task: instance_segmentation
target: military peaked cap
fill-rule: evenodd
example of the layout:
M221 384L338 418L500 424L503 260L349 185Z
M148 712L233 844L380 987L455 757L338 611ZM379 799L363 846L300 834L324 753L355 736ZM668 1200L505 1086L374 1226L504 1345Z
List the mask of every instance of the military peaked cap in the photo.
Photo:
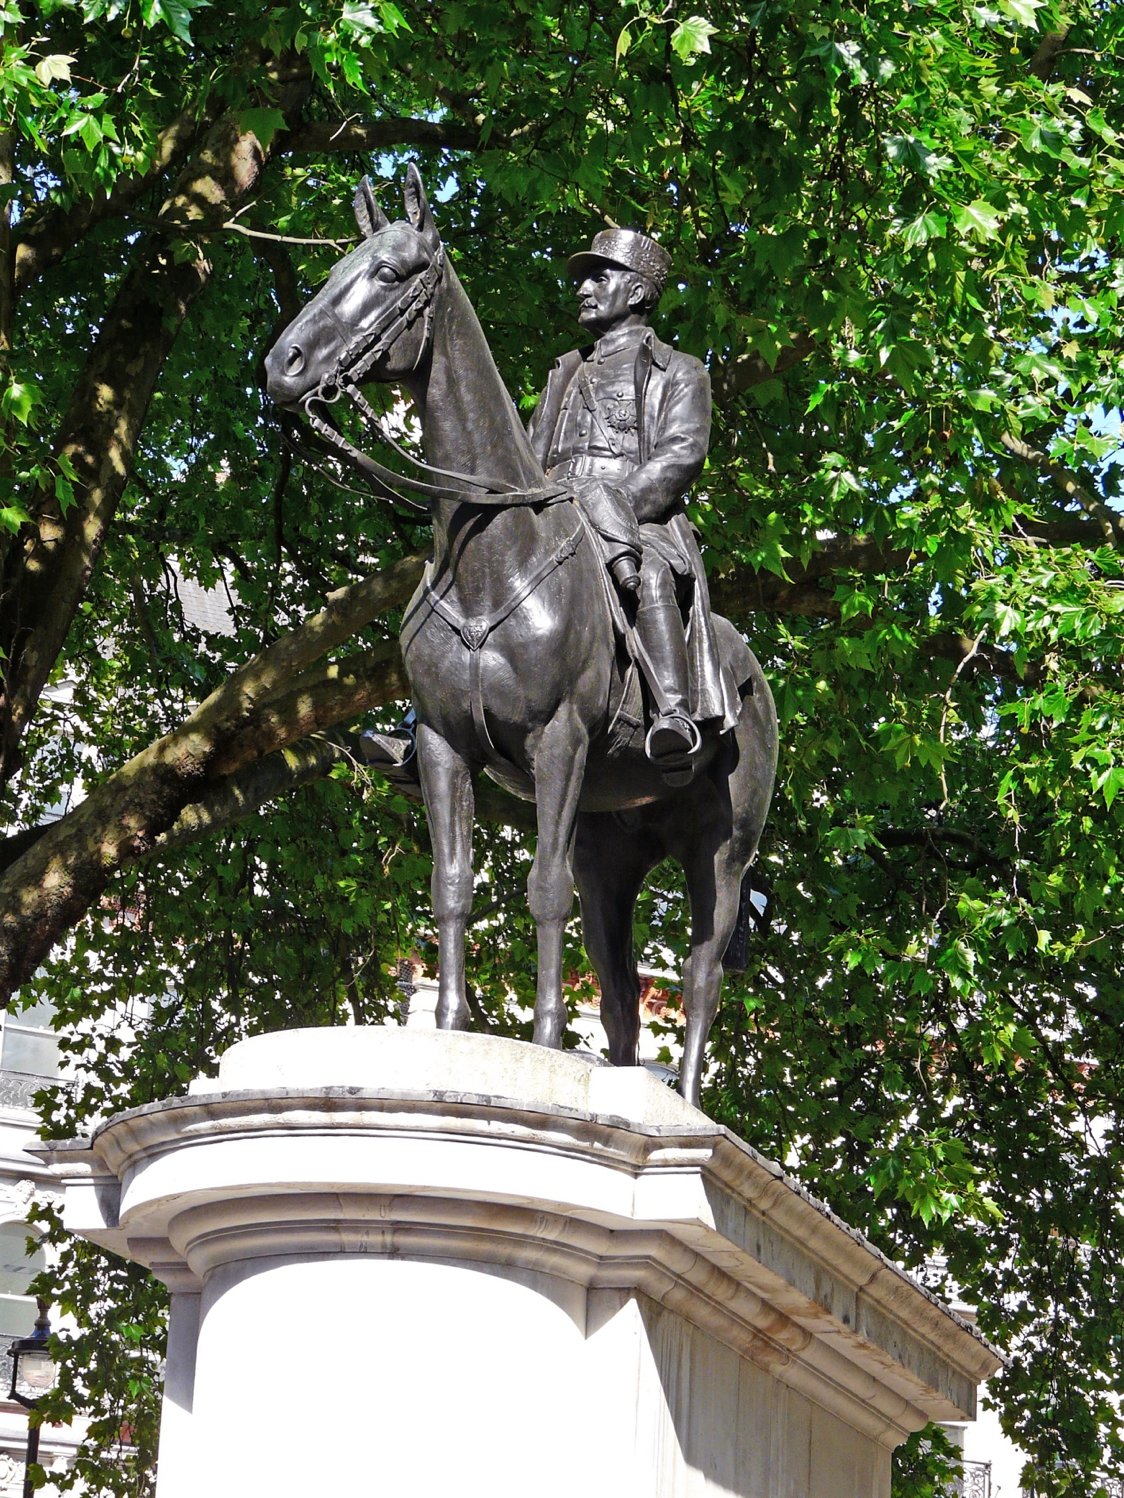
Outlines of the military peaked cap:
M590 250L577 253L568 260L569 272L575 277L583 276L597 265L607 263L642 274L652 281L660 294L665 290L672 262L669 253L652 239L636 231L628 229L612 229L602 231L593 238Z

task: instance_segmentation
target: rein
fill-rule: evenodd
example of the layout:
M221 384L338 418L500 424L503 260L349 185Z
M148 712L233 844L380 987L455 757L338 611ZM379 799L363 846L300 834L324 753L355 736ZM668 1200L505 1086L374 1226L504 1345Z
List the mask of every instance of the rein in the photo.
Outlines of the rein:
M416 509L422 508L395 489L396 483L434 499L453 495L459 502L476 506L501 508L555 503L570 496L567 484L555 484L524 490L503 481L438 468L415 457L396 441L360 390L360 381L420 315L425 319L416 368L431 338L434 298L445 271L444 248L440 244L431 263L367 333L345 345L334 367L301 402L302 412L322 439L342 453L377 486L380 496ZM471 487L453 489L397 473L360 451L314 408L332 406L345 395L359 411L366 424L401 457L425 473Z
M359 388L375 364L421 316L424 320L416 368L431 341L435 296L444 274L444 250L440 245L431 263L368 332L346 344L333 368L301 402L301 410L320 439L348 459L372 484L379 497L421 513L411 523L424 523L425 507L401 494L398 484L433 499L450 497L472 507L546 506L574 498L572 486L563 482L522 490L508 482L435 467L415 457L397 442ZM438 592L433 562L427 564L425 575L402 624L402 649L405 656L428 618L436 615L461 639L469 654L469 703L478 740L491 759L506 762L494 744L486 720L482 675L483 647L491 634L576 553L589 528L579 509L576 527L529 573L512 581L502 603L488 614L472 616L462 613L446 590ZM326 410L346 395L369 429L406 461L432 478L452 481L446 485L407 476L390 469L356 448L326 416ZM291 447L326 477L331 476L287 434Z

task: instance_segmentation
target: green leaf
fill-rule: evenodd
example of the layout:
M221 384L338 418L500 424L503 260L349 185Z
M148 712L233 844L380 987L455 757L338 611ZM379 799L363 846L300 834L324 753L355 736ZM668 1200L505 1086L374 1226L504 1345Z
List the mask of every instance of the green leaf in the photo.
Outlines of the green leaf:
M0 507L0 526L12 533L17 532L23 524L30 523L31 517L20 505L11 504Z
M74 489L70 478L60 472L54 475L54 492L64 516L74 503Z
M938 152L915 135L892 135L885 138L886 149L890 160L919 172L930 178L934 178L941 172L952 165L952 156Z
M146 0L142 13L147 26L152 27L162 20L178 39L186 44L191 44L191 15L193 11L208 7L212 0Z
M621 30L616 41L614 53L614 62L618 65L628 52L632 44L630 29L632 22L628 22Z
M4 392L0 405L5 415L14 419L27 426L34 406L41 401L40 393L34 386L14 379Z
M93 115L85 115L82 119L77 132L89 151L93 151L99 146L105 137L100 121Z
M1038 29L1035 12L1044 6L1046 0L998 0L999 8L1003 14L1023 25L1034 30Z
M961 234L970 234L982 241L994 237L1002 221L1001 215L989 204L983 200L978 199L965 206L958 206L953 210L954 225Z
M986 412L995 409L1000 403L1000 399L996 393L986 389L971 389L964 392L963 397L970 408Z
M1101 788L1107 809L1111 807L1117 796L1124 787L1124 767L1114 767L1109 771L1102 784Z
M677 25L671 35L672 48L684 63L691 63L697 55L711 52L709 39L718 30L702 16L692 15Z
M901 237L906 246L912 248L923 245L935 238L944 238L947 231L947 216L933 211L927 211L911 222L905 225L901 231Z
M384 29L384 22L378 6L363 0L345 0L342 10L340 26L342 31L358 35L367 34L381 34Z
M239 111L237 117L239 129L244 133L253 134L259 142L264 153L268 151L275 135L286 128L287 122L284 114L279 108L247 108Z
M53 80L69 81L71 76L70 69L76 60L74 56L63 54L51 54L41 59L35 68L35 75L43 85L47 85Z
M398 6L391 0L378 0L378 8L386 29L391 35L395 35L400 29L408 32L412 30Z
M824 383L817 386L810 396L805 410L805 414L809 414L818 408L831 391L831 387L828 384Z

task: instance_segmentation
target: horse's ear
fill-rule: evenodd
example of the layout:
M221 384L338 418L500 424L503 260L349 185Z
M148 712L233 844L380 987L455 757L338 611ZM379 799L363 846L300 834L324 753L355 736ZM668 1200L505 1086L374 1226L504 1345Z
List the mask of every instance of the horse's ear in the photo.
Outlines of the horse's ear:
M439 236L418 168L412 161L408 166L404 188L404 200L408 221L426 240L434 248L439 242Z
M355 194L353 206L358 227L365 238L369 238L379 231L389 226L390 221L375 197L370 178L365 174L359 183Z

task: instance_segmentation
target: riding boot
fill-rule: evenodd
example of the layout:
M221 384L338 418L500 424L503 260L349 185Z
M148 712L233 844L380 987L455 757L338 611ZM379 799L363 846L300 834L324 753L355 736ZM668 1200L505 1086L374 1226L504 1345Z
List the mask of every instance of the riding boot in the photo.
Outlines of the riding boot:
M645 748L648 758L662 769L681 769L700 743L699 732L689 713L689 674L685 632L679 608L675 603L660 603L641 605L637 612L636 630L654 678L657 714L646 738Z

